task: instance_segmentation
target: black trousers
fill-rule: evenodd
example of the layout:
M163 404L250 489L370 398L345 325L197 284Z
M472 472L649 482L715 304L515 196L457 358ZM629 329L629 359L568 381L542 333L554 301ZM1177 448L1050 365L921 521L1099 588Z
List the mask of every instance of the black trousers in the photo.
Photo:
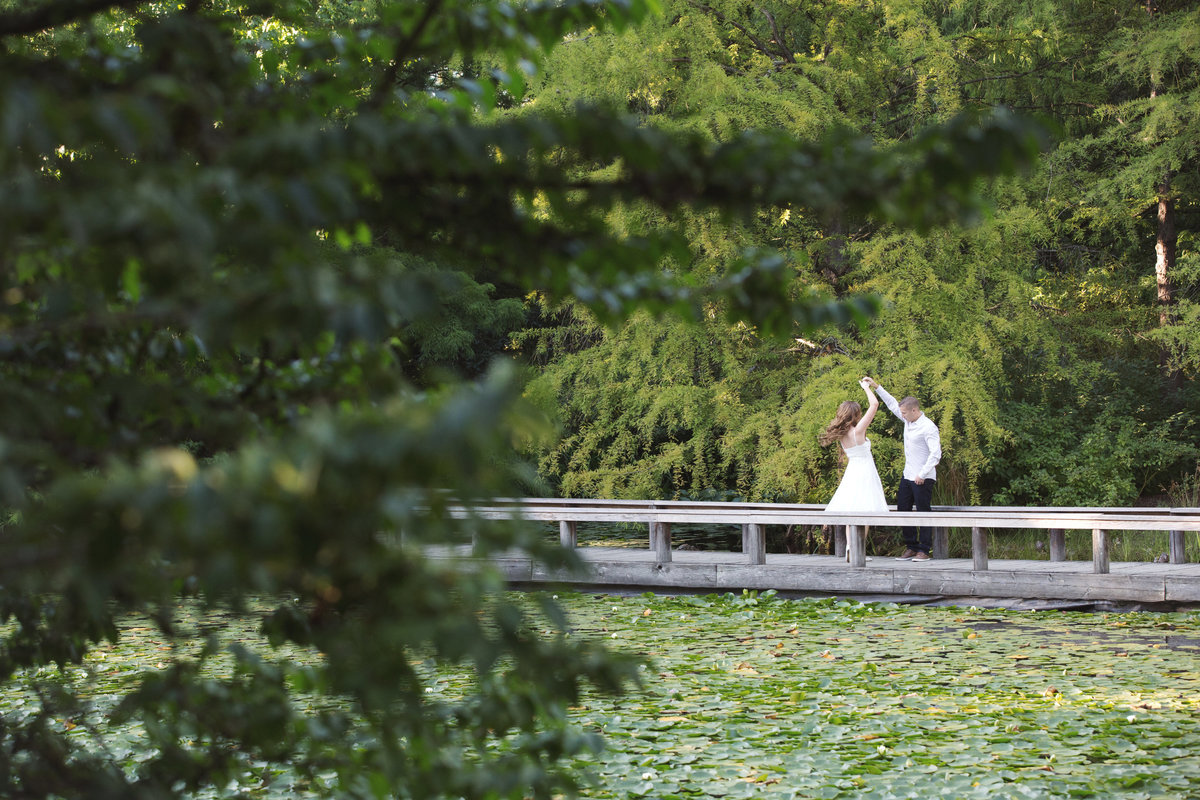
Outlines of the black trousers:
M936 481L927 479L921 485L902 478L897 497L897 512L917 511L930 512L932 494ZM932 526L908 526L902 528L903 543L909 549L930 554L932 547Z

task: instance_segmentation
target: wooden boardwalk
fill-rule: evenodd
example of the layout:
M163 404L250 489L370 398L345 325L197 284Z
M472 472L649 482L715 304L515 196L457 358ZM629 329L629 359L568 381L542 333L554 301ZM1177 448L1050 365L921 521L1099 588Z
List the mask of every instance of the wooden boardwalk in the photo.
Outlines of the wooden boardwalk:
M559 523L561 545L575 550L587 566L585 574L554 574L525 554L511 553L492 559L510 582L525 584L571 584L628 589L710 591L768 590L829 595L1009 598L1186 605L1200 603L1200 564L1186 564L1185 538L1200 535L1200 509L956 507L935 507L934 512L855 514L825 512L822 506L781 504L529 499L502 499L486 506L451 507L450 514L486 525L490 519L520 519ZM865 553L865 530L868 525L894 529L903 523L942 526L934 541L934 560L913 563L883 556L868 558ZM835 526L835 555L767 554L765 528L778 525ZM672 547L672 524L741 525L742 552L694 551ZM1169 532L1169 563L1111 562L1108 532ZM646 524L648 548L579 546L576 533L578 522ZM1047 531L1050 547L1046 560L989 559L988 539L1017 529ZM1090 531L1093 549L1091 561L1067 561L1063 531ZM946 526L971 530L971 558L946 558Z
M885 557L872 558L862 567L850 567L843 558L825 555L767 554L764 564L748 564L741 553L675 550L669 563L659 562L651 550L609 547L581 547L576 550L589 567L587 576L570 576L553 573L526 556L513 553L493 560L510 582L525 584L574 584L595 587L633 587L648 590L705 590L715 592L770 589L807 594L981 597L1186 604L1200 603L1200 564L1174 564L1113 562L1108 573L1095 574L1092 561L991 560L987 571L974 570L972 559L952 558L916 563Z

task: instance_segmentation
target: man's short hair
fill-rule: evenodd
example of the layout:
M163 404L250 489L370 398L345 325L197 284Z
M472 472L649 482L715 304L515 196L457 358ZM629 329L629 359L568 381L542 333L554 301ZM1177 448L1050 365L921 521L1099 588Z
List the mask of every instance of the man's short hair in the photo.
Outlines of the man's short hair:
M920 409L920 405L918 399L913 396L905 396L900 402L899 407Z

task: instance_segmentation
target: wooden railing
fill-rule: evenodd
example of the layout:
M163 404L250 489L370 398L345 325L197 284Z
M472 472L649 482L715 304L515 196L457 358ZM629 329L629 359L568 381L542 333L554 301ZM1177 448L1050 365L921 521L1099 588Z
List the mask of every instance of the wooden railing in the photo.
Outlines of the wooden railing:
M1108 573L1110 568L1109 530L1168 531L1170 564L1185 563L1184 534L1200 530L1200 508L1147 509L1143 508L991 507L937 506L930 512L847 513L825 511L823 505L801 504L506 498L468 509L456 508L455 515L487 519L514 518L558 522L562 545L575 548L579 522L643 523L648 526L649 542L658 562L665 563L672 560L671 526L678 523L741 525L743 534L743 551L749 564L766 563L766 525L803 526L844 526L849 566L865 567L865 534L867 527L931 526L942 533L935 540L933 557L945 557L947 528L970 528L973 569L987 571L989 532L998 529L1038 529L1049 531L1049 558L1053 561L1065 560L1065 530L1091 530L1093 572Z

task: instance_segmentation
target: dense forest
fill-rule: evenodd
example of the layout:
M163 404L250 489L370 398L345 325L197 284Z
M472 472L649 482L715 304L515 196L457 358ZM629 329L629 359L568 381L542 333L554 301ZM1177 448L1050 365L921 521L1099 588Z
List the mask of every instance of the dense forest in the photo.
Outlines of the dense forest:
M541 474L563 495L590 497L735 497L823 502L835 486L838 464L815 440L840 400L858 398L857 376L871 374L898 395L915 394L941 427L945 454L937 493L945 503L1113 505L1185 501L1197 478L1200 347L1198 227L1200 223L1200 11L1195 3L1081 2L996 2L802 3L677 0L650 22L619 34L582 32L557 49L515 114L584 101L636 114L646 127L697 132L721 142L748 128L767 128L805 139L840 130L882 143L901 142L965 109L1001 106L1043 121L1053 134L1036 169L988 187L989 208L974 221L915 233L837 207L816 212L801 202L761 206L750 220L693 212L678 220L697 247L692 260L663 267L703 277L721 273L746 248L773 248L784 254L795 292L838 298L870 292L884 299L883 310L865 326L828 326L781 341L715 316L695 327L642 315L619 327L602 327L570 306L537 307L536 323L515 333L514 342L537 369L526 392L562 420L562 440L537 452ZM876 423L875 446L885 486L898 481L900 437L890 418ZM664 223L654 210L628 205L611 215L618 230L641 231Z
M629 0L0 0L0 795L26 798L235 796L553 798L579 786L570 760L600 746L567 715L584 692L621 692L643 676L637 661L577 636L552 596L513 602L500 576L478 564L515 546L552 568L581 568L580 558L535 527L470 519L481 500L529 491L570 495L825 500L839 467L816 435L862 374L923 400L946 445L939 499L983 503L1121 504L1196 499L1200 153L1200 8L1195 3ZM874 432L885 483L895 483L900 437L881 419ZM157 654L138 668L104 661L132 630ZM430 691L447 665L471 672L473 685L451 698ZM473 565L430 556L430 545L470 550Z

